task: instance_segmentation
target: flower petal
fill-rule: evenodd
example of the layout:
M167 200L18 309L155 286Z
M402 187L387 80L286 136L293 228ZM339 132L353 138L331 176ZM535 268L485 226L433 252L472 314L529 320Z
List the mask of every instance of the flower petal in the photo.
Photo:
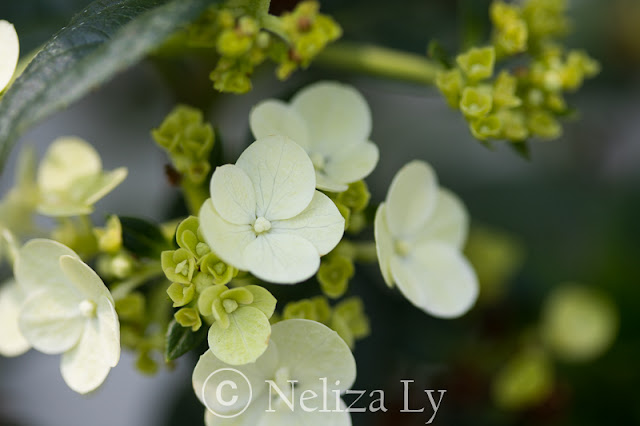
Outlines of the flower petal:
M85 321L81 314L79 307L81 300L73 290L65 286L38 292L28 297L23 306L19 318L19 324L20 330L24 336L35 349L48 354L55 354L65 352L76 344L81 336Z
M83 201L88 205L92 205L109 193L117 186L125 180L128 174L128 169L123 166L112 171L100 174L85 191L85 197Z
M252 133L255 138L259 139L275 135L281 135L286 136L304 148L308 149L308 134L307 127L303 119L297 111L281 101L277 100L268 100L260 103L252 109L249 120Z
M105 297L113 303L113 299L110 292L95 271L81 260L74 256L64 255L60 257L60 267L63 273L74 286L78 293L78 297L80 297L84 300L90 300L96 303Z
M379 158L379 151L377 146L370 142L353 144L340 151L328 161L324 171L329 178L337 182L346 183L351 183L363 179L369 175L377 165Z
M3 324L0 328L0 355L8 357L12 357L20 355L29 350L31 346L19 330L18 319L24 296L17 282L12 279L0 285L0 324Z
M464 205L457 196L450 191L442 188L439 191L436 206L426 225L416 238L416 242L438 241L452 245L458 249L462 249L467 237L469 222L468 214Z
M273 412L268 410L268 404L263 409L263 415L261 421L256 425L264 426L300 425L309 426L352 426L351 417L344 402L340 399L336 407L335 394L330 394L325 397L316 392L317 397L313 397L313 393L304 395L311 399L304 401L304 407L302 407L300 398L305 389L295 389L294 409L292 410L284 404L280 404L272 403ZM323 398L326 398L326 410L323 412L325 403Z
M391 272L391 259L393 255L393 239L387 224L386 211L386 203L381 203L376 212L374 223L374 235L378 260L382 275L386 284L390 287L392 287L394 281Z
M80 177L89 176L97 174L103 169L99 155L93 147L82 139L75 137L64 137L58 139L53 142L47 151L38 171L38 184L41 190L45 193L53 191L63 191L69 189L73 181Z
M103 383L111 369L110 361L106 359L103 350L105 347L104 337L96 321L85 321L85 326L80 341L70 350L64 353L61 359L61 372L64 380L71 389L81 394L85 394L96 389Z
M231 223L238 224L253 224L256 218L256 205L255 190L253 184L247 175L241 168L234 165L226 165L216 168L211 180L210 186L211 198L215 209L223 219Z
M290 319L272 325L272 340L278 350L279 358L279 366L286 367L292 380L298 380L301 389L310 389L322 394L324 384L321 379L327 378L327 385L330 395L334 395L334 391L344 392L352 386L356 377L356 364L352 352L342 338L334 331L319 322L303 319Z
M42 239L33 239L26 243L19 252L15 267L15 278L28 293L35 290L42 289L56 288L64 285L68 283L62 272L59 260L61 256L66 256L78 257L74 251L62 244L52 240Z
M342 192L348 190L348 185L344 183L335 182L323 171L316 170L316 188L324 191L335 192Z
M271 283L290 284L301 282L313 276L319 268L320 258L317 248L304 237L293 234L282 234L270 232L259 236L247 246L244 252L244 261L249 271L257 277Z
M19 57L19 41L18 36L14 27L12 24L4 20L0 20L0 92L2 92L11 81L17 65Z
M459 251L447 244L435 242L416 246L410 256L405 258L393 256L391 263L391 270L395 281L398 287L408 300L431 315L443 318L452 318L460 316L467 312L474 304L478 295L478 285L476 275L469 263Z
M298 215L290 219L272 222L271 234L294 234L303 237L315 246L320 255L324 255L331 251L340 241L343 235L345 221L334 203L324 194L316 190L314 196L308 207Z
M236 165L245 171L253 183L256 193L256 215L264 217L269 220L277 220L288 219L302 212L308 205L313 197L315 188L315 171L310 159L304 149L294 142L284 136L271 136L256 141L247 148L237 160Z
M97 320L98 329L101 337L102 349L102 353L104 360L109 366L114 367L119 363L121 349L120 344L120 329L119 320L112 300L107 297L103 297L98 301L97 308Z
M418 160L414 160L401 168L393 179L386 199L387 203L386 213L388 226L393 236L397 238L413 238L415 233L422 229L436 205L438 190L437 178L431 167L425 162Z
M364 97L352 87L334 82L320 82L307 87L296 94L291 103L292 107L299 112L306 122L310 137L310 150L327 154L334 153L346 145L355 144L367 140L371 131L371 113Z

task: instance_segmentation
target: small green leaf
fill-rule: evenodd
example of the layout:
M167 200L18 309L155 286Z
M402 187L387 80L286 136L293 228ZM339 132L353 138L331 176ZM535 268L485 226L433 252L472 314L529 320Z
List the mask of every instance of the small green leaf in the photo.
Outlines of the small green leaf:
M199 346L206 336L206 327L201 327L197 332L193 332L190 328L186 328L182 326L174 320L169 324L166 336L165 353L165 360L168 362L176 359L193 349Z
M96 0L76 16L46 44L7 92L0 103L0 171L18 136L51 114L64 108L119 72L135 64L183 25L197 18L202 11L215 0Z
M173 248L164 236L160 228L155 224L139 218L121 216L120 219L122 227L122 232L123 246L133 254L140 257L160 258L162 252Z
M220 360L231 365L241 365L256 361L264 352L267 348L271 332L270 322L261 310L248 306L244 306L239 308L230 315L230 325L224 329L217 320L209 329L208 342L212 353Z

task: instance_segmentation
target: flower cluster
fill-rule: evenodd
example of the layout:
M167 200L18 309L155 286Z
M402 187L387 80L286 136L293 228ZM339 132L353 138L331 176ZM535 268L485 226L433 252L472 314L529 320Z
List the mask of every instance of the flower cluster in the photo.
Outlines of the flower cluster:
M577 50L567 51L555 40L567 31L568 24L565 15L565 1L528 0L522 5L510 4L497 0L492 4L490 16L494 27L492 45L480 48L474 47L456 57L456 66L441 72L438 76L436 83L449 105L461 111L469 123L472 134L481 141L501 139L516 143L521 143L532 137L555 139L561 135L562 127L558 120L570 112L563 93L577 90L586 78L594 77L599 71L599 65L584 52ZM521 59L515 62L514 69L504 68L495 75L495 69L498 61L505 61L527 52L529 63L523 66Z

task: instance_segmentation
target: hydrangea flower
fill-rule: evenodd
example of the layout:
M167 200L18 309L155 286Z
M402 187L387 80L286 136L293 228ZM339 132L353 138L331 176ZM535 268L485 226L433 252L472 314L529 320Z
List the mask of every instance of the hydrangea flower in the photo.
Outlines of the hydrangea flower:
M118 317L114 308L114 301L109 291L96 273L69 248L53 240L35 239L30 241L20 249L15 266L15 278L28 295L19 313L19 325L21 333L35 349L48 354L62 354L61 363L62 376L70 388L79 393L88 393L102 384L110 370L118 363L120 355L120 338Z
M122 167L109 172L103 171L100 156L91 145L79 138L73 137L64 137L55 140L49 148L39 168L37 180L41 198L38 207L40 213L51 216L71 216L87 214L93 212L93 204L99 200L121 183L127 177L127 169Z
M250 117L250 125L254 136L258 139L271 135L281 134L287 136L304 148L310 156L316 171L316 185L318 189L334 192L344 192L350 183L363 179L370 174L378 162L379 154L377 146L368 140L371 132L371 113L364 97L352 87L333 82L320 82L307 87L295 95L289 105L279 100L266 100L257 105L252 111Z
M269 282L289 284L303 281L313 276L318 269L321 256L331 251L341 239L344 231L344 220L334 203L325 195L315 189L316 184L313 166L310 159L302 148L285 136L272 136L257 140L244 151L235 164L218 167L213 174L210 185L211 198L204 203L200 211L201 231L210 248L225 262L241 270L249 271L259 278Z
M11 81L17 65L19 57L19 43L18 36L14 27L12 24L4 20L0 20L0 93L4 90Z
M475 272L461 252L468 231L468 215L463 205L453 193L439 187L435 174L427 163L415 160L404 166L393 179L385 202L378 207L375 219L375 237L379 263L385 281L390 287L395 283L406 298L416 306L435 316L446 318L457 317L469 310L477 298L478 286Z
M341 394L351 387L356 377L355 359L345 342L333 331L324 325L314 321L302 319L291 319L274 324L268 348L256 362L233 368L245 375L251 386L251 396L247 385L238 373L227 370L212 374L220 369L232 367L218 359L209 351L202 355L193 372L193 387L200 401L208 407L205 416L205 425L268 426L306 425L311 426L334 426L351 425L351 419L341 399L336 402L336 393ZM300 405L300 397L306 392L306 396L318 395L304 403L307 408L318 408L312 412L305 411ZM233 396L225 393L230 390L238 397L234 405L223 405L220 400L229 401ZM231 386L217 386L225 380L231 380L237 384L237 390L231 390ZM239 412L248 403L247 410L238 417L227 419L220 416L229 416ZM289 402L293 402L293 411L274 387L278 388ZM216 394L219 387L222 399ZM292 384L295 380L292 395ZM326 399L326 410L323 403ZM340 412L325 412L331 410Z
M28 351L31 347L29 343L22 334L19 329L18 320L20 309L25 297L24 293L21 288L15 280L11 279L0 285L0 324L3 324L0 328L0 355L8 357L12 357L20 355Z

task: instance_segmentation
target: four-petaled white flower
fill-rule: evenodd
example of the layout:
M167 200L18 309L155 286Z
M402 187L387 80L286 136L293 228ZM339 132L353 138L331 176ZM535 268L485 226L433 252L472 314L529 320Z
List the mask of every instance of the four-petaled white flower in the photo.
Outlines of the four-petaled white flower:
M474 270L461 252L468 231L468 215L463 205L453 193L439 187L434 173L427 163L416 160L404 166L393 179L385 202L378 207L375 219L375 237L379 263L385 281L390 287L395 282L402 293L414 305L435 316L449 318L460 316L469 310L478 298L478 284Z
M263 101L252 110L250 117L250 124L254 137L258 139L271 135L281 134L287 136L304 148L310 156L316 171L316 185L318 189L336 192L345 191L350 183L363 179L370 174L378 162L379 154L377 146L368 140L371 132L371 114L368 106L362 95L352 87L333 82L320 82L305 88L294 96L290 105L278 100Z
M15 278L28 295L21 308L18 321L21 333L35 349L48 354L62 354L61 363L62 376L70 388L82 394L92 391L102 384L111 369L118 363L120 355L120 344L119 323L111 294L98 275L69 248L53 240L35 239L25 244L20 250L15 265Z
M0 93L4 90L11 81L17 65L19 57L19 40L14 26L10 23L4 20L0 20Z
M92 146L80 138L72 137L64 137L55 140L49 148L39 168L37 180L40 194L40 201L38 205L38 211L43 214L51 216L72 216L92 213L93 209L93 204L110 192L127 177L127 169L122 167L109 172L103 171L100 156Z
M351 387L356 377L355 359L345 342L332 330L318 322L301 319L291 319L273 325L268 349L256 362L239 366L231 366L222 362L209 351L202 355L193 373L193 385L197 396L208 409L205 414L205 425L266 426L350 426L351 419L342 400L336 397ZM246 411L236 417L228 418L240 412L247 405ZM231 381L235 386L227 386L224 381ZM246 377L246 382L238 372Z
M249 271L259 278L269 282L290 284L300 282L311 277L318 269L321 256L331 251L341 239L344 231L344 220L334 203L325 195L315 189L315 173L310 159L303 149L285 136L271 136L256 141L243 152L235 164L218 167L213 174L210 185L211 197L203 205L200 211L201 230L205 239L211 248L222 260L238 269Z

